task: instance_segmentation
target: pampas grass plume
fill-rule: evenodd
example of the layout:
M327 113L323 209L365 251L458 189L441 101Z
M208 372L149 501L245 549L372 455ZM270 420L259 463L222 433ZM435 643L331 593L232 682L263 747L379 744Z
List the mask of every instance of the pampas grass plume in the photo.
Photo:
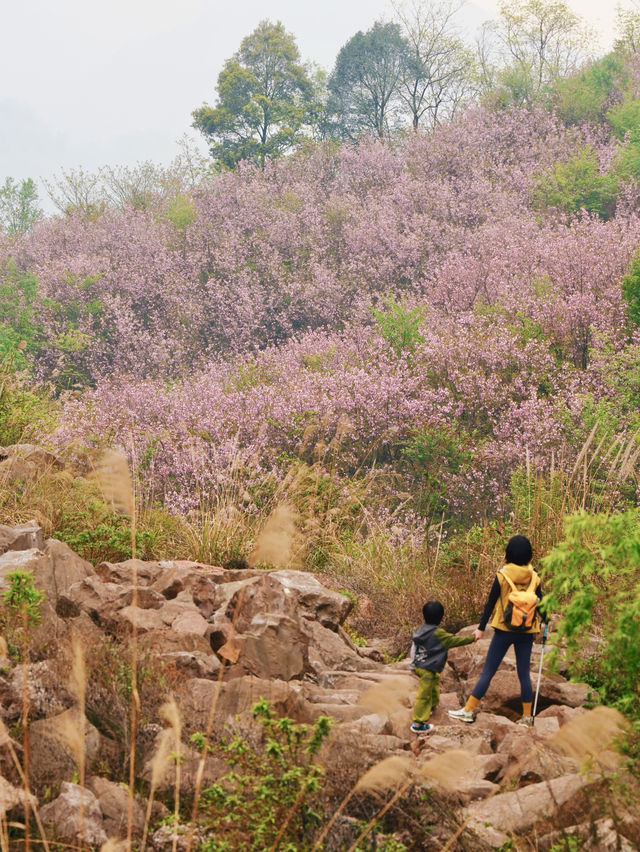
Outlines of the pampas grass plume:
M421 779L425 777L436 782L441 786L450 791L455 791L459 786L461 780L472 764L473 758L469 752L459 749L454 749L435 756L421 766L418 773Z
M297 564L296 559L299 549L298 534L296 525L298 514L294 508L286 504L281 504L274 509L267 519L260 532L248 561L251 567L262 564L269 564L279 568L292 568Z
M568 722L548 738L547 743L553 748L573 758L580 763L587 762L595 758L599 765L617 763L617 756L610 752L606 752L616 738L628 728L628 724L622 714L610 707L600 706L586 712Z
M372 791L379 793L400 787L410 776L414 767L414 762L410 757L403 755L391 755L373 766L361 776L355 787L356 792Z
M87 677L84 652L82 642L78 636L74 636L72 643L72 664L69 682L69 688L71 693L78 703L84 712L86 700L86 691Z
M360 696L357 704L366 708L375 713L383 713L390 715L407 707L406 696L409 691L407 682L409 678L396 677L386 679L375 685Z
M112 449L106 449L102 454L93 471L92 478L96 481L105 502L111 504L114 510L131 516L133 515L133 487L127 459L122 452Z

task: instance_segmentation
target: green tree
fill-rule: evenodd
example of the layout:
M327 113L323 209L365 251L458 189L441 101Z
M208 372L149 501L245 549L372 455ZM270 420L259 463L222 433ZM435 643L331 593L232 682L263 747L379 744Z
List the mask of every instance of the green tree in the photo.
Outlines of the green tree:
M624 9L618 4L616 11L616 19L617 38L615 44L615 49L623 53L632 55L640 51L640 12L636 1L634 9Z
M400 107L399 90L409 54L409 46L402 34L398 24L377 22L369 31L356 33L340 50L328 82L329 96L328 108L332 133L342 138L354 139L366 133L372 133L383 139L400 122Z
M493 54L499 68L495 81L505 88L516 102L529 102L537 97L550 85L574 72L589 54L592 35L581 18L572 12L565 0L503 0L499 5L499 19L486 25L486 32L493 37Z
M35 182L30 178L17 182L12 177L7 177L4 183L0 188L0 228L11 235L26 232L42 217L42 211L38 205L38 194Z
M554 102L559 115L566 125L580 124L585 121L600 122L612 100L618 98L618 93L624 91L628 83L629 73L619 54L611 53L595 62L579 74L559 80L555 85ZM607 116L610 121L611 109Z
M264 20L250 35L244 38L237 53L225 63L217 82L218 104L213 107L205 104L193 112L193 125L211 142L211 153L222 165L231 167L243 159L251 159L263 164L266 157L276 157L295 147L304 137L317 106L317 87L307 68L301 63L300 54L292 34L286 32L282 23Z
M444 117L451 117L460 103L469 99L476 87L475 58L471 49L464 44L455 22L455 16L463 4L454 0L391 0L396 16L408 45L408 50L399 90L400 97L408 107L414 131L423 123L432 128Z

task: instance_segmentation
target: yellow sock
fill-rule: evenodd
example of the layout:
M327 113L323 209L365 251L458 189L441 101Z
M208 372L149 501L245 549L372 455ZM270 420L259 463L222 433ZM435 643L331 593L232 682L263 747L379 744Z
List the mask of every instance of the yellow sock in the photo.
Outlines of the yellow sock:
M532 713L532 702L526 702L522 701L523 709L523 716L527 717L531 717Z
M475 711L476 708L480 700L474 697L475 696L470 695L467 700L465 707L465 711Z

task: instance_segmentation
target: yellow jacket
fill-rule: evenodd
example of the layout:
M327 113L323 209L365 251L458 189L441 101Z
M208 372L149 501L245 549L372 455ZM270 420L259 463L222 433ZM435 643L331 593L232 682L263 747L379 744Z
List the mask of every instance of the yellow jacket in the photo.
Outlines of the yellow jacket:
M533 590L537 590L540 584L540 578L533 569L531 565L521 566L511 563L507 563L496 574L500 587L500 596L494 607L491 617L490 623L493 628L508 631L509 629L504 620L504 610L507 605L511 587L502 575L506 574L519 589L527 589L534 574L537 580ZM536 614L532 627L527 630L517 632L528 633L537 633L540 629L540 620L538 615Z

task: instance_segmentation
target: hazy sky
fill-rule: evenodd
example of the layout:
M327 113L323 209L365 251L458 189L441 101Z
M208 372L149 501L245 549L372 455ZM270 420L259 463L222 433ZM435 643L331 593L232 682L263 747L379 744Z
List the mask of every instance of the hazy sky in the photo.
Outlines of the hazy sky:
M252 31L261 19L280 20L295 36L304 60L312 61L330 70L340 47L359 29L368 29L375 20L392 12L386 0L185 0L0 0L0 17L4 36L0 59L0 183L6 176L48 178L64 167L94 169L103 164L129 164L148 159L168 163L177 152L176 141L191 128L191 111L205 100L214 103L216 78L225 60L234 53L243 37ZM614 7L605 0L570 0L568 4L598 28L603 48L612 44ZM497 3L492 0L477 0L466 5L465 22L471 30L496 13Z

